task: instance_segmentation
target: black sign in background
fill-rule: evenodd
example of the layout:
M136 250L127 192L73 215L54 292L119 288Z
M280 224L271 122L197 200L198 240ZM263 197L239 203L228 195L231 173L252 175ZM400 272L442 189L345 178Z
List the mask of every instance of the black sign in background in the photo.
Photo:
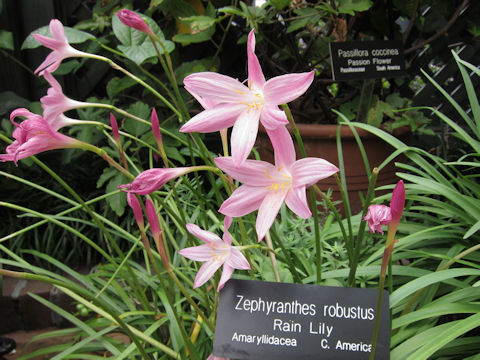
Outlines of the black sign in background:
M330 51L333 79L337 81L383 78L389 78L405 75L405 64L403 48L401 41L381 40L376 41L362 41L330 42Z
M336 349L339 343L367 344L363 348L370 346L373 333L374 320L352 319L324 316L324 306L365 308L376 308L378 290L277 283L230 279L220 293L213 351L215 356L236 359L271 360L291 359L302 360L320 359L351 360L367 360L371 353L367 351L353 351ZM294 301L303 304L315 304L315 315L310 315L310 308L304 307L306 314L290 314L273 312L267 315L264 311L247 311L234 309L243 307L245 299L256 300L261 298L264 302L271 301L287 303ZM381 323L378 337L375 360L389 360L390 347L388 293L385 289L381 313ZM258 338L265 339L261 336L295 339L296 346L261 344L257 344ZM291 331L280 331L278 325L274 331L274 320L291 325ZM241 335L250 335L250 339L254 339L253 343L232 340L236 332L237 338ZM330 330L330 336L327 336L327 325ZM244 297L239 305L240 296Z

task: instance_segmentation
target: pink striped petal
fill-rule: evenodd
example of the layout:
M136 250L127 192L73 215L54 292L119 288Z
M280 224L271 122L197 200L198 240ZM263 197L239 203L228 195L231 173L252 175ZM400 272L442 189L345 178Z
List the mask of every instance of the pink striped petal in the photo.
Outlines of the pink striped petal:
M210 245L205 244L203 245L193 247L185 248L178 251L179 254L191 260L198 261L204 261L202 262L208 261L212 259L212 249Z
M253 87L262 90L265 83L265 78L262 71L259 61L255 53L255 46L256 42L255 37L255 29L252 29L248 36L247 47L248 69L248 81L249 85Z
M181 127L180 132L199 132L204 133L217 131L234 125L241 113L245 111L245 105L241 104L236 104L222 103L203 111L189 120L188 122Z
M222 265L223 263L219 261L215 260L212 259L204 263L200 268L194 281L194 288L201 286L207 282Z
M265 83L264 90L264 96L267 103L273 105L273 104L278 105L287 103L301 96L308 88L312 82L314 77L314 71L306 73L299 73L287 74L272 78Z
M270 228L274 221L286 196L286 191L270 191L265 197L262 202L259 209L256 222L256 230L259 243L264 237Z
M226 265L232 266L233 268L242 270L246 270L250 269L250 265L247 260L245 256L241 253L241 251L234 247L232 247L231 250L230 255L226 261L225 264Z
M202 98L213 99L218 103L225 102L235 102L242 101L248 104L250 97L250 92L248 88L239 81L228 76L212 72L202 72L189 75L184 79L185 86L190 89L196 94Z
M218 284L217 291L219 291L223 288L225 284L231 277L233 273L234 268L231 266L227 265L227 263L225 263L223 267L223 269L221 277Z
M229 229L232 223L232 217L228 216L225 216L224 221L224 233L222 237L222 239L227 245L231 245L231 244L233 240L229 232Z
M271 185L272 181L268 174L274 174L276 169L273 165L265 161L251 160L247 159L241 166L237 167L235 165L232 157L219 157L214 159L217 166L223 171L235 179L246 185L255 186L267 187Z
M194 224L190 223L189 222L186 226L187 230L193 235L203 241L207 244L220 241L221 243L221 239L215 234L211 232L202 229L198 226Z
M233 161L236 166L241 166L249 155L255 143L258 131L258 127L260 114L260 111L255 111L248 109L243 112L238 118L233 127L231 137L231 148Z
M285 201L289 209L297 215L305 219L310 217L312 215L307 202L306 196L306 192L305 185L301 187L294 187L289 190L287 195Z
M225 201L222 204L219 210L222 214L234 217L240 217L250 213L258 209L262 203L263 199L269 191L265 188L261 187L257 187L242 185L234 191L230 197Z
M337 167L329 162L323 159L317 158L303 158L295 162L291 168L292 178L293 176L293 186L296 187L305 185L310 186L314 184L320 180L330 176L339 171Z
M267 130L271 130L275 129L280 126L284 126L284 125L288 124L288 120L284 111L280 110L277 105L273 106L266 104L263 109L260 117L260 121Z
M267 133L273 146L275 158L275 164L278 169L281 166L285 166L289 168L294 163L296 159L296 155L293 142L290 134L285 126L280 126L273 130L268 130L267 128Z

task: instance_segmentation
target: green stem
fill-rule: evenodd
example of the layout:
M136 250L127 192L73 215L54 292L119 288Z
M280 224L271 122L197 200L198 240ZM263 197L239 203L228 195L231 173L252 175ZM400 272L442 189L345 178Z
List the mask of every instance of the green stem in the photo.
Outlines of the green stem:
M317 202L314 190L309 189L309 193L311 202L312 211L314 227L314 231L316 254L316 265L317 283L321 283L322 272L321 268L322 262L322 248L320 234L318 214ZM302 158L306 158L307 154L299 131L293 118L293 116L287 104L283 104L282 107L292 128L295 138L300 150Z
M277 282L280 282L280 278L278 270L278 265L276 259L275 253L273 248L272 239L271 239L269 231L268 230L265 236L265 237L267 245L268 248L272 250L269 253L270 258L275 278Z
M357 244L355 245L354 256L351 263L348 281L349 286L355 287L355 279L362 246L366 225L366 221L361 221L358 232L357 237ZM379 173L378 168L374 168L370 177L369 182L369 186L367 192L366 199L362 213L361 219L363 219L367 213L368 207L374 196L374 191L377 178Z

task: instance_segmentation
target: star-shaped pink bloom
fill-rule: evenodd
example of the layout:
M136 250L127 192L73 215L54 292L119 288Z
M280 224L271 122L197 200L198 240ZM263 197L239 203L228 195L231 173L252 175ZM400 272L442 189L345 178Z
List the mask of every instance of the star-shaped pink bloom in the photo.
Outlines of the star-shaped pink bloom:
M229 175L243 184L233 192L231 196L221 205L219 212L231 217L240 217L259 209L256 223L256 230L259 242L261 241L271 226L283 202L296 214L303 218L309 218L311 214L306 197L306 188L339 171L337 167L324 159L316 158L304 158L296 161L296 157L293 142L286 128L282 126L274 130L267 130L273 146L275 157L275 166L265 161L247 160L240 167L236 165L232 157L220 157L215 159L216 165Z
M205 244L199 246L182 249L178 252L189 259L196 261L201 261L205 262L200 268L194 282L194 288L201 286L209 280L219 268L223 265L223 271L218 286L217 291L221 290L226 282L230 279L234 269L246 270L250 269L250 265L244 256L235 246L231 246L232 238L228 231L232 221L231 217L225 217L224 224L225 231L222 239L215 234L202 229L194 224L187 224L187 230L193 235L202 240Z
M11 114L10 120L16 127L13 133L15 141L6 148L6 154L0 154L0 161L14 161L16 164L18 160L49 150L64 148L82 148L85 144L80 141L62 134L54 130L42 116L35 114L24 108L14 110ZM18 116L23 116L27 118L19 124L12 120Z
M44 46L53 50L34 72L43 75L45 71L54 72L60 65L63 59L71 57L81 57L90 56L90 54L77 50L70 45L65 35L64 27L60 21L56 19L52 19L49 25L50 31L53 37L52 38L38 34L33 34L36 40Z
M90 106L91 104L74 100L69 98L63 94L62 87L50 72L44 70L43 75L51 87L47 91L47 95L43 96L40 100L43 110L43 116L54 130L57 130L65 126L73 125L82 123L82 121L68 118L63 113L72 109Z
M278 106L296 99L307 90L314 78L314 72L287 74L270 79L266 81L255 52L255 40L254 29L249 33L247 46L248 66L248 84L244 85L239 81L228 76L210 72L202 72L189 75L184 79L185 89L198 99L202 99L205 110L188 121L180 130L184 132L212 132L233 126L231 141L232 157L236 166L240 166L247 158L255 142L258 130L259 121L261 121L264 127L272 130L289 122L285 114Z

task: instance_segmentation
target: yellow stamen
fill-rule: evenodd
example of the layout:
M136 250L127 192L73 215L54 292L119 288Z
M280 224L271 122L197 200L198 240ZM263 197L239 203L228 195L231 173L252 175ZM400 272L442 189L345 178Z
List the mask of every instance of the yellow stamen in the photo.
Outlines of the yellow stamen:
M232 90L238 93L243 95L245 93L241 91L236 89L234 89Z
M271 179L273 179L273 177L268 174L267 169L264 169L264 171L267 177Z

